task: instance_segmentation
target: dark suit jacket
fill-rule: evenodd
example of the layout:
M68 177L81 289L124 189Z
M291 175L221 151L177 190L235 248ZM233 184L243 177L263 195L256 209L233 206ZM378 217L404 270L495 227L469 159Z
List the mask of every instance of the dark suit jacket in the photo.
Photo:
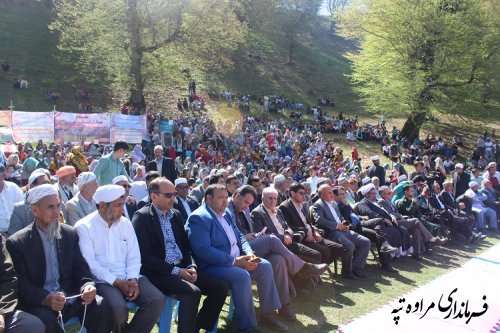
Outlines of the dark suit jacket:
M284 239L284 235L280 235L274 224L271 219L270 215L262 204L261 204L251 211L251 216L255 233L256 232L260 232L264 227L267 227L266 234L273 234L279 238L283 243ZM277 217L281 224L284 230L285 234L289 234L293 238L294 233L288 224L287 224L282 212L277 208Z
M179 211L181 214L183 218L183 222L185 223L186 222L188 217L189 217L183 205L177 196L175 200L173 208ZM186 199L189 206L192 212L197 209L199 205L196 201L196 200L188 196L187 195Z
M139 201L137 204L137 210L139 210L145 206L150 204L151 202L149 194L148 196L147 196Z
M134 213L138 210L136 202L134 198L130 196L126 199L131 199L131 201L129 201L126 203L126 207L128 215L130 218L130 220L132 220Z
M140 248L142 264L141 269L141 274L148 276L153 276L170 275L175 266L165 262L165 241L161 227L159 218L153 205L152 204L142 208L136 212L132 220L132 224L135 230ZM191 248L188 239L187 234L184 229L184 223L181 215L179 211L173 209L173 216L171 220L172 229L177 246L178 245L183 257L182 262L177 266L185 268L194 264L191 255Z
M0 254L0 315L6 315L11 313L15 311L18 303L17 297L18 287L18 282L16 274L9 254L6 249L3 236L0 236L0 245L2 248Z
M163 157L161 175L166 178L170 180L173 184L174 183L176 178L177 178L177 172L174 161L173 159L167 157ZM158 171L156 160L151 160L147 165L147 171Z
M46 271L46 260L41 239L35 223L21 230L7 239L6 245L12 259L19 278L19 295L21 307L26 308L42 306L42 303L49 293L43 287L45 283ZM59 284L62 290L68 295L73 295L81 292L86 285L93 282L91 273L87 264L80 252L78 234L74 228L65 224L61 224L61 239L57 240L57 248L59 264Z
M455 201L452 194L447 192L443 190L440 194L439 197L439 198L441 201L447 208L452 210L459 209L459 207L457 203Z
M357 205L357 210L360 216L367 216L371 219L376 218L382 218L390 220L392 220L392 218L388 212L384 209L382 209L378 207L371 202L366 198L363 198Z
M298 232L302 232L307 234L307 228L305 227L301 218L291 199L288 199L282 203L278 208L284 216L285 220L293 231ZM310 219L309 212L307 212L304 206L302 212L306 219L308 225L310 225L312 230L316 229L312 224Z

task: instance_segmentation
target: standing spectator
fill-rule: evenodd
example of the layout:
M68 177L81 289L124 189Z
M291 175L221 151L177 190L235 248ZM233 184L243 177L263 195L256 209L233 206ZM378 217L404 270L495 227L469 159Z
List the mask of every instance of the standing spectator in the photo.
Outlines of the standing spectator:
M23 193L17 185L13 183L5 181L6 169L4 165L0 163L0 233L5 234L7 233L11 216L14 208L15 203L24 201Z
M168 157L164 157L164 151L162 145L157 145L154 149L155 159L148 163L147 167L147 171L158 171L159 175L168 179L173 183L177 177L177 170L175 166L174 160Z
M125 167L121 159L126 153L129 147L127 143L123 141L117 141L114 145L113 152L100 158L96 168L95 167L94 174L96 175L97 181L100 186L105 185L111 184L113 179L114 178L119 175L124 175L130 182L130 178L126 171Z
M371 157L373 164L368 170L368 177L372 178L373 177L378 177L379 179L379 184L382 186L386 184L385 177L385 169L381 166L380 165L380 159L378 155L376 155Z

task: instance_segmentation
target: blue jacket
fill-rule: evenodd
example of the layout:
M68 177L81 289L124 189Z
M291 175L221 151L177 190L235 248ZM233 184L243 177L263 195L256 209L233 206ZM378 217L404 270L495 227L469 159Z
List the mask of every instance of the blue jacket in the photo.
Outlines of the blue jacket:
M199 269L203 269L210 266L233 266L234 258L230 255L231 249L230 242L222 226L219 222L214 212L204 203L190 215L186 223L186 229L193 253L195 261ZM244 235L237 228L228 210L226 210L224 217L231 226L236 236L241 255L251 254L253 252Z

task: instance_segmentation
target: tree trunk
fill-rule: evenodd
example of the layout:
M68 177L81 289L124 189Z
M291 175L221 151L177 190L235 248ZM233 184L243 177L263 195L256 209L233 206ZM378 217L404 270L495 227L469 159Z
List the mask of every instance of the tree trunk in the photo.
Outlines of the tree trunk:
M130 58L131 62L130 67L130 75L133 81L132 86L130 89L130 97L128 103L133 109L134 114L146 114L146 105L144 95L144 82L142 74L142 59L143 57L142 42L140 30L140 19L137 10L137 0L128 0L128 27L131 38L131 49Z
M400 137L405 137L409 139L411 143L412 142L417 138L419 137L419 133L422 126L425 120L427 113L425 112L419 112L417 113L411 114L407 119L400 133Z

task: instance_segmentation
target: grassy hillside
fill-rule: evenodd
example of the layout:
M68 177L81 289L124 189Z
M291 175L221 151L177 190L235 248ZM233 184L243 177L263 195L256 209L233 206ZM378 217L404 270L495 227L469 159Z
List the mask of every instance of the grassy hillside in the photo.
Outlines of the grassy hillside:
M46 27L54 15L42 2L30 0L1 0L0 5L0 38L2 45L0 49L0 63L7 61L12 69L6 73L0 70L0 109L9 106L11 99L16 110L37 111L52 110L54 103L59 111L76 111L80 101L74 97L77 89L86 88L91 90L92 98L85 102L91 105L105 107L110 100L105 90L101 87L87 83L73 68L69 60L62 61L61 54L57 48L57 36L51 33ZM29 89L14 89L12 86L16 78L29 80ZM60 96L59 100L55 102L45 100L43 93L47 90L58 92Z

